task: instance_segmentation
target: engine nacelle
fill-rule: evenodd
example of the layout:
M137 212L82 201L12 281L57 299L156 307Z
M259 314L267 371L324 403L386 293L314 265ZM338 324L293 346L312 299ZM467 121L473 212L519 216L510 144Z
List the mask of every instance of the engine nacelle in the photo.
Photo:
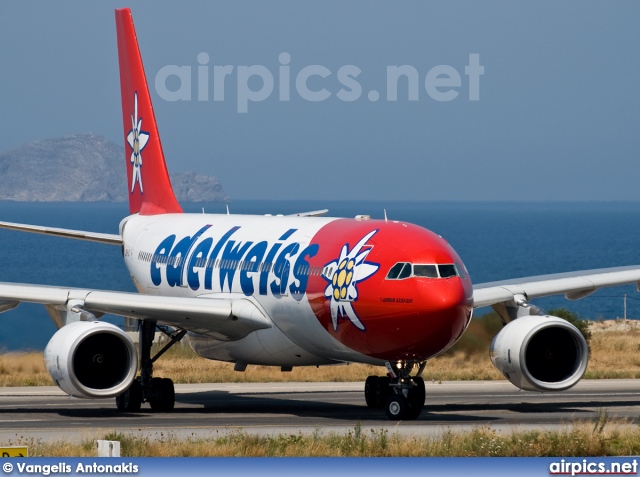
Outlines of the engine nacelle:
M137 373L138 357L134 343L121 329L110 323L95 321L78 321L64 326L55 333L47 345L44 354L45 365L51 377L61 389L72 396L84 398L105 398L117 396L129 388Z
M578 329L567 321L557 317L556 316L525 316L508 323L496 336L491 345L490 354L492 363L510 382L519 388L526 390L544 392L565 390L572 387L582 378L588 364L588 344Z

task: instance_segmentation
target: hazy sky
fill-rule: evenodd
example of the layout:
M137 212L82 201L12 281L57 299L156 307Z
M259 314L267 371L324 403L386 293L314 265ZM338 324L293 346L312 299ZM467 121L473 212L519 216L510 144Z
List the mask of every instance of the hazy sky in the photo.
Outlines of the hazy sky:
M232 199L590 200L640 200L640 2L539 1L436 2L340 1L306 2L197 2L137 1L131 6L170 171L192 170L217 175ZM0 151L34 140L91 131L123 144L114 12L123 2L4 2L0 11ZM214 70L226 65L234 66L225 81L224 101L215 101ZM398 80L397 100L392 102L386 70L403 65L410 74ZM172 64L191 72L191 89L169 74ZM198 81L198 54L205 64L208 80ZM267 99L246 102L246 86ZM477 58L484 74L471 71L469 58ZM168 90L189 100L168 101ZM273 77L273 91L269 94L268 76Z

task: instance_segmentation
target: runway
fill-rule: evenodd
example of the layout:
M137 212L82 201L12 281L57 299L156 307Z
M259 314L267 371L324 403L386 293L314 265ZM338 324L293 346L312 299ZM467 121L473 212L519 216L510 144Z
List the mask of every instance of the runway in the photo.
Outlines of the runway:
M388 420L383 410L366 408L362 383L193 384L176 386L176 409L170 413L153 413L146 404L139 413L121 413L116 410L114 400L86 400L69 397L55 387L0 388L0 442L5 443L26 437L47 440L79 441L83 439L101 438L111 430L156 438L171 433L178 436L214 436L232 432L245 432L258 434L343 433L360 423L364 429L386 429L391 433L422 435L441 433L444 429L461 430L487 425L501 432L517 429L540 428L558 428L580 420L591 420L604 409L610 418L625 418L631 423L640 423L640 380L584 380L571 390L562 393L544 394L521 391L505 381L490 381L427 383L427 396L424 411L418 420L398 423Z

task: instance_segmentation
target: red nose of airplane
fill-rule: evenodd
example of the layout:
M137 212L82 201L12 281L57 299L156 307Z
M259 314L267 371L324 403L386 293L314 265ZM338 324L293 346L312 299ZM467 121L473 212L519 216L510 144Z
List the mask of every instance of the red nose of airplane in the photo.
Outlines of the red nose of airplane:
M366 339L358 343L361 352L369 356L390 361L399 360L426 360L443 352L455 343L465 330L471 316L471 294L465 282L469 279L456 277L434 279L414 277L400 282L395 286L389 286L387 296L383 296L377 306L372 303L364 310L366 331Z
M350 239L337 238L345 256L356 243L360 253L366 253L362 260L354 259L354 293L334 293L341 283L341 276L325 277L329 282L322 300L314 300L316 314L329 333L353 350L371 357L388 361L411 360L425 360L444 352L461 336L469 322L472 310L472 285L461 260L449 244L439 236L423 228L411 224L379 222L360 226Z

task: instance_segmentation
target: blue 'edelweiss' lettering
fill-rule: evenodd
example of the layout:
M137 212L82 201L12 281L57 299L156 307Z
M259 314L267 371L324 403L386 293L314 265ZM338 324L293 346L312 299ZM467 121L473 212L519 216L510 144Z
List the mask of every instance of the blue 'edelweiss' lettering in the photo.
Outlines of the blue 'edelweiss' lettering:
M178 286L182 286L182 278L187 256L195 243L203 233L211 227L211 225L206 225L191 237L186 237L179 241L171 250L169 263L166 269L167 282L171 287Z
M220 285L221 291L224 291L225 279L228 283L229 289L228 291L231 292L235 273L238 264L253 242L250 241L243 244L241 242L235 245L235 241L231 240L227 244L222 256L222 265L220 268Z
M204 275L204 290L213 290L213 268L219 269L219 291L233 291L234 279L238 271L241 292L250 297L255 293L254 278L258 277L258 293L266 296L269 290L275 298L280 298L287 294L287 287L293 298L300 301L306 292L308 283L310 266L308 260L318 254L319 244L313 244L301 250L300 244L296 242L285 244L286 240L298 230L289 228L275 243L229 240L240 227L236 226L228 230L213 246L214 238L208 237L198 242L202 235L210 229L211 225L206 225L191 236L184 237L176 242L177 236L173 234L161 241L152 257L150 272L152 283L156 286L161 285L163 278L160 265L166 266L166 283L171 287L182 286L186 271L186 282L193 291L200 289L203 285L201 281ZM269 283L269 276L275 278Z

